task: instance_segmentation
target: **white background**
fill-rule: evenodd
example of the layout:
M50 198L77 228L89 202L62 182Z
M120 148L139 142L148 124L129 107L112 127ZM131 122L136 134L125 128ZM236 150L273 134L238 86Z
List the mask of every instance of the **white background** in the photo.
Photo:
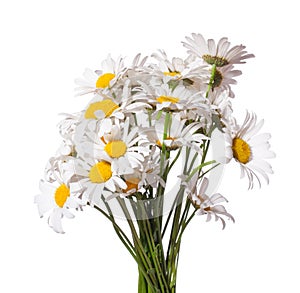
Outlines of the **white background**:
M281 1L151 1L46 1L2 1L0 5L0 28L1 138L0 273L0 291L5 293L18 292L96 292L137 292L137 270L133 260L119 242L108 222L94 210L87 208L74 219L64 221L65 234L60 236L47 227L46 221L40 220L32 198L39 192L38 183L47 160L57 148L59 141L56 125L59 120L58 113L79 111L87 104L85 97L73 98L74 79L80 76L86 67L96 69L109 52L115 58L120 54L131 57L140 52L147 56L159 48L163 48L172 56L186 56L180 42L192 32L202 33L205 37L218 39L227 35L234 45L242 43L257 57L240 67L244 75L238 78L238 85L234 87L236 97L234 104L237 116L242 117L246 108L254 111L266 121L264 131L272 133L271 147L277 154L277 158L271 162L275 171L269 186L247 192L247 182L239 180L239 169L233 164L228 167L220 190L229 200L228 209L236 218L236 224L229 223L223 232L219 223L206 223L198 217L191 225L183 239L178 281L178 292L242 293L279 292L300 292L299 277L299 196L299 109L298 105L299 95L299 15L296 2L291 0Z

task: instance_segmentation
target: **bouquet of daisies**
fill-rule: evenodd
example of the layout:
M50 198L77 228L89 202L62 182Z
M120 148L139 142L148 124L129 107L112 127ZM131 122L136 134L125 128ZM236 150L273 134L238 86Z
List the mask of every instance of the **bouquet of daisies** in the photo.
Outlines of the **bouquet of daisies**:
M47 215L49 226L59 233L63 233L62 218L74 218L74 212L81 210L87 205L96 209L111 222L117 235L138 265L138 292L176 292L176 283L178 260L183 232L195 215L205 216L208 222L211 218L221 222L224 229L226 219L235 220L223 205L227 202L225 197L214 191L222 166L232 161L240 165L242 177L247 177L251 189L256 181L260 186L262 178L268 182L268 174L272 173L271 165L265 160L274 157L269 144L270 134L259 133L264 121L258 121L254 113L247 112L243 124L238 124L233 115L232 101L235 96L231 86L236 83L235 77L241 75L241 71L235 69L235 65L244 63L247 59L255 56L246 52L243 45L231 46L227 38L220 39L218 43L211 39L206 41L201 34L193 34L182 43L188 53L186 58L169 58L163 49L146 58L138 54L128 65L123 58L113 59L109 56L103 61L99 70L86 69L82 77L76 80L78 96L87 96L90 100L83 111L73 114L65 114L64 120L59 123L59 131L62 137L62 144L46 166L44 179L40 181L41 193L34 198L41 217Z

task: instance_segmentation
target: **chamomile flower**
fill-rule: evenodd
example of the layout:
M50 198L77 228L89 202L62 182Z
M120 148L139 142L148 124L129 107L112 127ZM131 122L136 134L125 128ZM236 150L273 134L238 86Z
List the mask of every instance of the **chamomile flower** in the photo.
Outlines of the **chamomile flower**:
M157 84L153 83L149 86L141 82L141 91L138 96L144 96L147 102L155 108L157 112L161 110L178 111L183 111L189 109L193 109L197 108L202 109L206 109L205 100L198 91L191 89L186 88L185 86L181 84L177 85L174 90L168 83Z
M234 219L232 215L228 213L223 205L219 205L219 203L228 202L227 199L218 193L211 195L213 196L208 196L206 193L209 183L208 179L204 177L202 180L197 181L195 187L193 187L188 196L196 210L196 215L206 215L206 222L210 221L213 216L217 222L219 219L222 223L224 229L226 225L225 221L221 216L226 216L234 222Z
M258 134L263 125L264 121L262 120L257 123L257 115L247 112L244 122L241 126L233 125L232 131L226 134L226 139L228 143L227 152L227 156L228 160L234 159L240 166L241 170L241 177L247 176L249 181L249 189L254 187L254 178L256 178L261 187L261 182L259 176L261 176L269 183L268 175L273 173L271 165L264 159L274 158L275 156L274 152L270 150L269 140L272 136L267 133Z
M128 81L123 86L122 92L118 98L116 99L107 95L102 94L95 97L91 101L83 112L81 118L78 123L76 130L76 135L75 137L76 143L81 143L84 138L86 131L97 132L101 138L105 133L110 133L114 120L123 120L127 114L131 114L147 108L150 108L151 106L144 102L142 102L135 98L131 93Z
M177 114L170 115L169 123L166 135L164 134L165 128L165 114L160 120L156 121L155 126L147 131L148 139L154 143L161 148L163 142L168 150L176 150L183 146L188 146L194 148L196 151L201 152L200 146L204 139L209 139L202 134L197 132L202 126L202 124L198 122L193 122L188 125L186 124L187 120L185 119L181 119L180 113L175 113Z
M238 45L230 48L230 43L226 37L222 38L218 41L217 46L213 39L209 39L206 41L202 35L193 33L191 37L186 37L187 42L183 42L184 47L188 48L188 53L196 56L201 58L205 62L211 65L215 64L218 67L222 67L231 64L238 64L245 63L245 59L254 57L254 54L247 54L247 51L244 50L246 47L242 45Z
M243 73L239 70L235 70L233 69L233 65L229 65L220 68L216 68L212 88L213 91L221 92L224 91L228 91L229 95L229 97L234 98L235 96L234 92L232 91L231 86L232 85L236 84L238 82L233 78L240 75Z
M51 175L49 175L50 181L40 180L40 189L41 193L35 197L34 201L37 205L40 216L42 218L45 214L49 214L48 219L48 224L55 232L60 233L64 233L61 222L63 217L70 218L74 218L74 215L70 212L71 208L75 210L81 208L81 203L77 195L78 190L72 190L72 184L71 179L74 174L74 170L73 165L68 162L65 163L61 161L58 165L58 160L53 158L52 162L49 163L49 167L48 172L51 172ZM57 166L59 166L59 170L56 170Z
M77 95L82 95L90 93L100 93L104 90L113 86L118 79L126 72L126 67L125 67L123 58L119 57L116 61L109 55L101 64L102 69L94 71L90 69L86 69L83 74L83 78L79 78L74 81L79 87L75 88L78 93Z
M83 197L91 204L100 200L101 196L108 197L118 189L126 189L127 186L124 180L118 175L112 169L111 163L103 160L98 160L92 157L87 157L83 159L78 158L76 161L75 173L82 178L79 182L84 190Z
M153 71L152 74L163 77L168 77L171 79L183 79L192 84L195 81L191 80L196 78L198 80L200 76L203 80L203 84L209 77L209 74L206 65L199 65L199 62L195 61L192 62L189 58L185 60L178 58L173 57L170 61L165 51L159 49L158 53L153 53L152 55L158 62L158 64L151 64L150 67Z
M74 137L76 145L80 145L86 136L86 131L96 131L101 136L110 131L112 126L113 120L115 118L119 119L123 119L124 117L123 113L121 113L119 104L114 99L107 97L100 97L96 99L93 99L82 113L82 116L77 125L76 132Z
M157 150L153 147L152 147L149 154L147 155L139 168L134 169L133 173L122 176L127 184L127 188L122 190L122 192L116 193L111 195L108 199L114 198L118 196L125 197L132 195L136 192L140 192L145 193L150 187L154 189L160 185L164 188L166 184L160 175L161 167L162 167L164 170L168 162L168 159L164 162L163 166L161 166L160 153L155 151Z
M130 174L126 174L123 176L126 184L127 185L126 189L119 190L106 197L106 201L108 201L114 198L118 197L125 198L135 194L139 189L143 187L143 183L141 179L141 172L136 169Z
M105 160L111 164L112 171L118 174L128 174L133 173L133 169L140 167L145 157L149 152L149 148L143 146L146 136L141 134L138 127L131 127L129 119L125 119L125 123L120 124L116 119L116 124L113 125L110 132L100 136L92 132L86 134L91 139L82 144L84 149L88 150L89 152L93 152L93 156L100 160Z

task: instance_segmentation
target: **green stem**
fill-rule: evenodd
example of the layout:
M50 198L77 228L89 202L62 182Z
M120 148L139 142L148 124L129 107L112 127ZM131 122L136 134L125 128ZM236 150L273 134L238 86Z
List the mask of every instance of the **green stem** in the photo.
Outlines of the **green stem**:
M215 78L216 68L216 64L213 64L212 67L211 71L211 75L207 90L206 95L206 97L207 99L210 91L213 87L214 82Z
M175 157L172 161L172 162L169 167L168 171L170 171L176 162L179 157L181 153L181 149L179 149Z
M180 193L180 196L176 197L176 206L173 218L173 222L171 231L170 236L167 255L167 266L169 281L171 285L176 283L176 255L172 252L174 252L174 247L176 244L176 239L178 234L179 228L180 215L181 215L182 200L184 195L184 189L185 188L181 187L178 193ZM184 167L183 174L186 174L188 166L188 160L190 153L191 150L188 146L186 149L186 159L187 157Z
M197 167L193 170L187 178L186 180L188 183L191 179L195 174L195 173L199 172L202 168L208 165L216 163L216 161L214 160L210 161L207 162L203 163L202 163Z
M144 250L144 248L138 235L125 203L123 199L117 197L117 199L126 218L131 231L134 243L136 250L137 258L137 262L139 266L143 273L143 274L149 285L153 288L157 287L157 283L156 279L153 275L154 268L152 266L151 262L148 257Z
M154 265L162 293L167 292L169 292L168 287L167 281L166 280L164 271L160 265L161 261L161 257L158 250L162 249L162 244L157 246L155 243L153 236L153 232L149 220L146 216L146 211L143 202L142 203L141 201L139 206L141 210L143 220L139 220L139 223L143 224L139 226L140 228L140 232L144 231L143 232L143 234L145 234L148 246L147 246L150 251L151 256L151 260L152 260Z
M118 237L119 237L121 241L136 261L136 259L135 250L133 245L124 232L120 227L115 221L113 216L110 216L100 208L96 206L94 206L94 208L104 215L112 224Z

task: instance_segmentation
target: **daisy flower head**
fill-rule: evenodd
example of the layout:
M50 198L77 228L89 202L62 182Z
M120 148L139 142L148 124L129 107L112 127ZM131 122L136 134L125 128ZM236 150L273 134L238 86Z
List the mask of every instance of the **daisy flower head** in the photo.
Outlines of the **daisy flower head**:
M117 174L112 169L111 163L103 160L99 160L90 156L91 157L80 158L76 159L75 164L75 173L81 178L78 183L82 186L83 191L83 198L92 205L102 202L102 196L106 198L119 189L126 189L127 186L124 180Z
M208 196L206 193L209 184L209 180L205 177L201 180L196 181L196 185L194 186L188 195L188 197L192 203L196 210L196 215L206 215L206 222L210 221L214 217L216 221L220 220L224 229L226 225L225 221L222 217L223 215L227 217L234 222L233 216L227 212L224 206L219 204L223 202L228 202L227 199L218 193Z
M178 112L190 109L194 109L196 108L203 109L207 108L205 99L203 97L200 92L195 90L196 89L188 88L180 83L174 87L167 82L157 83L153 79L149 87L146 83L141 83L141 91L139 95L141 99L143 98L155 109L154 114L162 110L169 111Z
M130 81L128 80L122 85L122 89L116 94L111 95L101 94L94 97L90 102L82 113L80 120L77 124L76 131L76 142L80 144L87 131L98 133L101 138L105 133L110 133L112 125L116 120L124 120L126 116L132 116L133 114L151 107L151 106L143 101L140 101L138 97L132 92L130 85Z
M245 59L254 57L254 54L248 54L245 50L246 47L242 45L237 45L230 48L231 43L228 40L228 38L224 37L219 40L217 44L213 39L209 39L206 41L202 35L193 33L191 37L186 37L187 42L183 42L184 47L188 49L188 54L194 55L202 59L206 63L211 65L215 65L218 67L222 67L231 64L240 64L245 63Z
M155 144L160 148L162 148L162 144L166 145L166 149L170 151L175 150L184 146L188 146L194 148L196 151L201 152L200 146L203 142L203 139L209 139L198 131L202 126L202 123L198 122L195 122L188 124L186 119L182 119L180 113L169 114L169 121L166 121L166 115L162 115L160 119L155 122L155 126L147 131L148 139ZM166 128L166 123L168 124Z
M120 175L133 173L133 169L141 166L145 156L147 156L150 149L143 145L146 140L146 136L141 133L140 132L139 128L130 124L130 119L128 118L123 122L115 121L111 128L111 131L101 136L92 132L87 132L87 135L90 140L83 144L83 149L90 150L93 154L93 156L100 160L105 160L111 164L112 171L113 171ZM90 148L86 146L90 144Z
M228 91L229 95L229 97L234 98L235 96L234 92L232 91L231 86L232 85L236 84L238 82L233 78L240 75L243 73L239 70L235 70L233 69L233 65L229 65L219 68L215 68L213 75L212 91L222 92L223 91Z
M246 175L249 181L249 189L253 188L254 184L254 178L256 178L261 187L260 175L262 177L269 183L269 179L268 175L273 173L271 165L264 159L274 158L275 154L270 148L269 140L272 136L268 133L262 133L258 134L262 127L264 122L263 120L257 121L257 115L247 112L244 122L240 127L234 120L233 123L232 130L226 133L226 140L228 144L226 151L228 161L233 159L240 165L241 173L241 179Z
M74 167L71 161L66 162L56 158L52 158L49 162L47 170L47 176L49 180L40 180L40 189L41 193L35 197L34 201L37 205L40 217L44 217L44 215L48 214L48 224L56 233L64 233L62 226L62 217L70 218L74 218L74 215L69 211L80 209L83 203L79 199L78 189L73 187L72 181L74 174Z
M120 110L120 105L114 99L107 96L97 96L88 104L86 108L82 113L81 117L78 123L74 137L75 143L76 145L80 146L81 142L85 139L87 131L96 131L101 136L110 131L112 126L113 120L117 118L118 119L123 119L124 117Z
M206 65L199 65L199 62L192 61L190 57L184 60L180 58L175 58L175 57L170 60L164 50L158 50L158 52L151 55L158 61L158 64L151 64L150 67L152 72L151 73L158 76L163 77L167 77L167 79L179 79L184 80L188 83L192 84L195 82L191 79L195 79L199 80L199 77L204 80L201 82L204 83L209 77L208 71Z
M126 189L123 189L111 194L111 195L106 198L106 201L108 201L112 199L117 197L126 198L130 196L134 196L136 193L137 192L143 188L142 172L139 170L137 169L132 171L134 172L130 174L125 174L123 177L127 186Z
M127 69L124 64L124 61L122 57L120 57L116 60L112 59L110 55L106 59L102 61L101 65L102 69L93 71L93 70L87 68L83 74L83 78L76 78L75 83L79 86L75 90L78 92L77 95L82 95L90 93L100 93L105 90L114 86L115 83L123 76Z
M143 164L139 168L135 168L132 173L122 175L128 188L120 190L122 192L116 192L107 198L107 200L114 198L119 196L124 198L135 194L137 192L145 193L149 186L153 188L157 188L159 184L165 188L165 181L161 178L160 173L161 164L160 159L160 154L157 152L155 152L155 148L152 148L148 156L146 156L142 163Z

